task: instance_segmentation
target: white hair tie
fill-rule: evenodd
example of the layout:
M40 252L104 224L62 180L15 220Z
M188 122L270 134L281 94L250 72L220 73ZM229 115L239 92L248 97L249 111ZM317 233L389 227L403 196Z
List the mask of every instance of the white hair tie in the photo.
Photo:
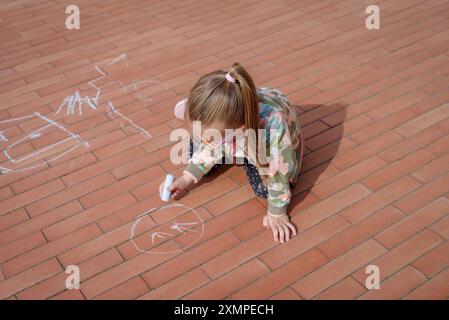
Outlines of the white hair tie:
M226 74L226 78L229 82L234 83L235 83L236 79L231 76L229 72L227 73Z

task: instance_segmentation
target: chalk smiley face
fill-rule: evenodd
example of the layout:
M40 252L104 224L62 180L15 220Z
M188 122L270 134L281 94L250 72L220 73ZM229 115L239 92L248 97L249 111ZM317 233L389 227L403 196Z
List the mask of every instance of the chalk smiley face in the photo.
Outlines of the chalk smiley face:
M176 253L180 253L192 246L200 240L204 232L204 223L200 215L193 209L178 203L171 203L161 207L157 207L149 210L139 215L136 219L131 228L130 241L140 253L169 254ZM154 221L158 221L157 225Z

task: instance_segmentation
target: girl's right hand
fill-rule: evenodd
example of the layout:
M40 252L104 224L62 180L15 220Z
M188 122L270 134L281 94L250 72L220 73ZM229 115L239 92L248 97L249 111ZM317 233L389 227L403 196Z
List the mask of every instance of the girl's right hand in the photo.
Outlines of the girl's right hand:
M183 175L175 179L175 181L168 187L168 191L170 191L171 195L174 200L178 200L183 197L188 193L187 187L191 185L194 181L189 175L183 174ZM164 184L165 180L160 184L159 188L160 196L162 196Z

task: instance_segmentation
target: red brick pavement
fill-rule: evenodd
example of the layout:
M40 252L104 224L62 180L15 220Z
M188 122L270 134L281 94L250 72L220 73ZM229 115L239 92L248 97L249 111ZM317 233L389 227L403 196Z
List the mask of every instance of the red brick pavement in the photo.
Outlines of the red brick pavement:
M65 29L65 4L38 0L4 2L0 6L0 129L2 136L0 191L0 299L191 299L195 298L272 299L448 299L449 287L449 0L376 1L381 13L381 30L365 29L365 1L346 0L262 1L77 1L81 11L81 29ZM179 218L204 220L203 234L196 241L194 233L168 241L159 247L166 254L140 253L130 240L131 227L141 213L161 205L157 188L167 172L179 173L182 166L170 163L170 131L184 125L173 117L173 105L185 95L199 76L217 69L227 69L236 61L249 68L258 86L272 86L284 91L297 107L307 140L304 164L289 211L300 234L286 244L275 243L261 222L267 204L253 195L241 167L224 167L179 202L196 210L198 216L187 210ZM55 113L65 98L79 91L81 99L96 92L89 82L99 77L98 65L108 74L94 83L102 88L102 99L96 111L84 103L82 116L76 103L72 114ZM181 211L156 212L144 224L141 231L165 225ZM381 289L368 291L365 285L367 265L380 267ZM67 290L65 268L77 264L81 274L80 290ZM136 236L135 243L150 247L148 234ZM126 118L112 118L107 100ZM76 134L90 145L84 145L68 133ZM35 114L53 119L59 128ZM151 139L138 130L149 132Z

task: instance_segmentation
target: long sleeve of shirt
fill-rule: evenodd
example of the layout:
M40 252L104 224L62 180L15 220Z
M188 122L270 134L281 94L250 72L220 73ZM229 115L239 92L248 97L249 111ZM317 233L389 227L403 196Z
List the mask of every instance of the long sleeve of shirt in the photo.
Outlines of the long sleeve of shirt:
M274 215L284 215L287 211L287 207L291 198L290 177L291 173L295 171L297 167L297 151L293 146L287 122L283 114L276 112L271 115L266 127L269 132L269 144L270 152L268 174L268 211Z
M198 182L204 175L210 171L215 164L221 163L224 155L224 147L214 148L202 142L197 138L193 138L193 153L191 158L189 159L188 164L185 170L188 173L194 178L195 182Z

